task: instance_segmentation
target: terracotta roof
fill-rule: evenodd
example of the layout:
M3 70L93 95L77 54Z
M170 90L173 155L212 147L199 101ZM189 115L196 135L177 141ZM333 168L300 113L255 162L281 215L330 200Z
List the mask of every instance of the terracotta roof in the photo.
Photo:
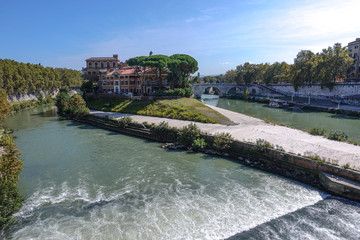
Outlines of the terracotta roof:
M86 61L106 61L104 60L111 61L119 61L119 59L112 57L92 57L85 60Z

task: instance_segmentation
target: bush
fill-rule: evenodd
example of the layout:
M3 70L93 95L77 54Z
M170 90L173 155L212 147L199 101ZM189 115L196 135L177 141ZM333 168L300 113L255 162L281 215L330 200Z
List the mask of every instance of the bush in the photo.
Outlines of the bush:
M201 133L200 129L198 128L196 124L192 123L189 124L189 125L182 128L178 133L178 137L177 139L181 145L182 145L189 148L191 147L195 140L199 138Z
M219 133L221 134L216 134L214 140L213 145L214 149L218 151L223 152L229 149L233 140L233 139L230 133Z
M128 126L132 121L131 117L127 116L124 116L117 120L118 124L119 127L122 128L128 127Z
M195 139L192 145L192 148L195 150L201 149L205 148L207 144L206 143L204 139L202 138L198 138L196 139Z
M22 161L20 158L20 154L17 148L12 136L7 134L4 132L0 140L0 145L4 147L5 152L3 154L0 158L0 229L6 226L10 222L12 218L12 214L20 209L23 199L19 193L16 185L19 178L19 175L22 170Z
M151 127L151 132L155 134L157 137L159 141L172 141L172 142L176 141L177 133L177 129L175 128L169 127L168 123L164 121L159 124Z
M307 131L309 132L309 133L313 135L326 136L326 131L324 129L318 128L313 128Z
M328 138L329 139L339 141L345 141L349 138L348 137L344 132L338 131L333 131L329 133Z
M269 142L263 139L257 139L255 144L256 144L255 148L257 151L262 152L266 150L266 149L270 149L274 148L272 144Z

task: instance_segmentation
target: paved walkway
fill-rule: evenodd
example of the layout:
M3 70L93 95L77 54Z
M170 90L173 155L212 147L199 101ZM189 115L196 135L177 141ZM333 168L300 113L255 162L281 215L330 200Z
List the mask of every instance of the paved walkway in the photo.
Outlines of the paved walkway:
M201 130L210 134L214 134L222 132L229 132L235 139L243 141L254 142L258 139L264 139L274 145L279 145L288 152L309 156L313 156L317 155L329 162L342 166L348 163L351 168L360 170L360 146L356 146L351 144L330 140L321 136L314 136L302 131L282 126L268 124L262 120L245 115L220 108L207 105L226 116L238 125L229 126L218 124L195 123ZM126 115L130 116L136 122L143 123L143 122L159 124L161 122L166 121L170 126L180 128L189 124L190 121L179 120L155 117L107 112L95 111L91 111L91 114L102 116L108 115L110 117L120 118Z

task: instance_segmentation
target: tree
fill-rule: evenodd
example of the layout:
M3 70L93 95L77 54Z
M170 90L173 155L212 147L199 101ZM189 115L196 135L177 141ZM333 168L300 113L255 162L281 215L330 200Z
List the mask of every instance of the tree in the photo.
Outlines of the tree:
M159 88L162 89L162 79L161 77L164 70L168 65L169 57L165 55L153 55L148 57L143 61L143 65L151 67L155 72L156 73L156 77L159 83Z
M11 113L11 106L7 99L8 96L7 95L4 89L0 89L0 122L2 122L5 118L7 114Z
M317 54L317 59L318 63L316 67L316 79L320 82L322 86L326 86L332 88L334 82L338 79L343 79L346 75L354 60L348 56L349 52L345 47L342 47L340 43L335 43L333 47L328 47L327 49L323 49L322 52Z
M298 87L300 86L304 86L305 84L309 84L313 83L314 79L314 75L316 64L316 56L312 51L308 50L301 50L297 55L297 56L294 60L294 64L293 73L292 73L294 89L297 91Z
M172 74L170 75L168 79L173 82L175 87L187 87L188 83L188 79L190 75L191 74L195 73L198 69L198 62L192 57L188 55L184 54L175 54L171 56L170 55L169 60L168 67Z

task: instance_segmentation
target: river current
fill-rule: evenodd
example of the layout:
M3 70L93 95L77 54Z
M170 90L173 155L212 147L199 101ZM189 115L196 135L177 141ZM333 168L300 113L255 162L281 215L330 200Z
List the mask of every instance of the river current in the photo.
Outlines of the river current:
M23 152L24 169L20 177L19 188L25 199L23 206L19 212L15 214L17 221L6 232L2 232L0 237L7 239L228 239L360 239L360 204L332 197L318 190L291 180L247 167L227 159L189 152L164 150L159 143L128 136L59 118L52 107L40 107L35 109L20 112L6 119L6 126L15 129L17 147Z

